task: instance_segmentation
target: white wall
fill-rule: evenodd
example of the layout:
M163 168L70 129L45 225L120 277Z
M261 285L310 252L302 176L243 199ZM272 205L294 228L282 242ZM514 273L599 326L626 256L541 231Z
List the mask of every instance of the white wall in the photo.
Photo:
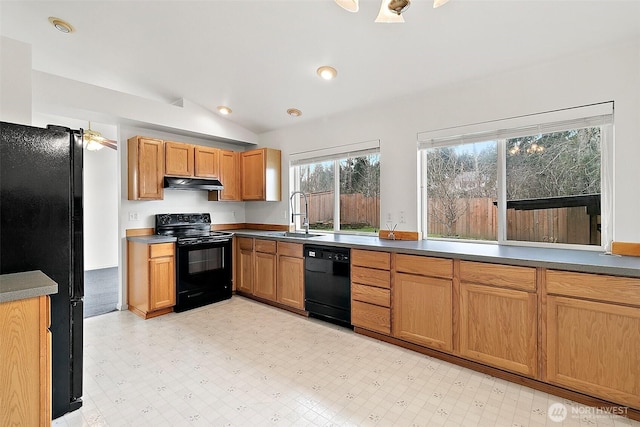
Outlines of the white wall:
M631 40L626 43L599 50L485 78L466 82L406 98L391 100L386 104L330 117L311 123L262 134L259 139L259 145L280 148L283 152L283 194L289 194L287 166L290 153L375 139L381 139L381 219L391 213L393 222L398 221L400 211L405 211L406 223L397 227L403 230L420 230L418 197L417 136L418 132L482 122L606 101L615 101L614 192L614 240L640 242L640 221L636 218L640 208L640 170L635 159L640 159L640 40ZM288 223L282 216L282 210L287 209L288 202L285 195L280 203L247 204L246 222Z
M30 125L32 116L32 93L31 76L32 62L31 45L5 37L0 37L0 121Z

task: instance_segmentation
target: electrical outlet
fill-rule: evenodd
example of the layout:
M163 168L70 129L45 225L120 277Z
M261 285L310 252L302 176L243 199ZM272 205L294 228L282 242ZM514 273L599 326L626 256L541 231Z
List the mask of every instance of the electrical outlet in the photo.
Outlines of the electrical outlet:
M400 211L399 214L399 223L406 223L405 214L405 212L404 211Z
M139 219L139 213L137 212L129 212L129 221L138 221Z
M388 212L387 215L387 222L392 222L392 216L391 212Z
M288 214L287 210L283 210L282 213L282 217L283 219L287 219L288 218Z

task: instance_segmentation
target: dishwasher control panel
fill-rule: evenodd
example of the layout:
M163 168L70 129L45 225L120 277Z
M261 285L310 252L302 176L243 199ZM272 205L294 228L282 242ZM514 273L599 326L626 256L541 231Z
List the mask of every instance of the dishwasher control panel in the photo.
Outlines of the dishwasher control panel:
M305 245L304 254L305 258L309 258L322 259L337 262L346 263L350 263L350 250L341 248L333 247L323 247L309 246Z

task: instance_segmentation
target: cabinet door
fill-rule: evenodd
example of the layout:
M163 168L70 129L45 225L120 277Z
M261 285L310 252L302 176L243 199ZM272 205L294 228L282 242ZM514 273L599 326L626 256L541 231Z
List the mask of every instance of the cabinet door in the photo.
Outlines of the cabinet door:
M452 330L452 280L397 273L394 276L392 322L394 336L414 343L446 351L452 351L452 341L453 337Z
M237 290L251 294L253 293L253 249L248 249L250 250L240 248L238 252L239 256L237 274L238 281Z
M254 288L253 295L273 301L276 301L276 255L273 253L269 253L255 252L255 265Z
M304 259L280 255L278 258L278 272L277 295L277 301L283 304L300 309L304 309Z
M265 200L265 154L264 150L254 150L241 153L241 192L242 200Z
M45 349L41 349L41 334L46 331L41 330L42 325L41 318L44 314L40 310L41 306L40 299L45 297L36 297L20 300L0 303L0 331L1 335L0 356L0 426L41 426L50 424L50 418L47 424L41 423L40 412L42 405L46 402L41 402L42 393L41 362L40 355L44 356Z
M219 200L224 200L228 201L241 200L240 189L240 154L237 152L222 150L220 153L219 165L220 163L220 181L222 182L224 189L219 192Z
M640 409L640 365L637 360L640 353L640 309L612 304L587 301L571 298L548 296L547 301L547 378L549 382L574 389L612 401Z
M150 276L149 285L150 289L149 300L149 305L150 311L175 305L175 270L174 257L162 257L149 259Z
M535 376L537 372L537 307L536 294L523 291L491 287L489 286L461 283L460 330L460 352L462 356L508 370L530 376Z
M189 144L167 141L165 144L165 171L166 175L190 177L194 175L194 146Z
M209 178L219 178L219 154L220 150L216 148L201 146L195 146L194 150L195 162L194 166L195 176Z
M164 146L161 140L139 137L134 137L129 139L128 150L128 167L129 171L128 196L129 200L161 200L163 197L164 155Z

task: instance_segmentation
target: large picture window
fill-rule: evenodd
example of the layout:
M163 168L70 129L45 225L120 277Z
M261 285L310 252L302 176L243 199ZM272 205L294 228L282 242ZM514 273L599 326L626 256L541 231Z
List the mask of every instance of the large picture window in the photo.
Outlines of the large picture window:
M309 152L292 155L291 172L292 191L302 191L308 202L308 220L310 230L360 233L377 232L380 226L380 164L379 143L375 141L364 145L358 144L356 150L352 149L347 152L339 152L335 149L324 151ZM305 197L297 194L293 201L295 213L304 213ZM295 215L294 220L297 229L301 229L303 225L304 215Z
M612 102L585 109L575 109L525 118L529 123L539 121L535 125L515 126L521 122L510 120L485 126L514 125L496 130L465 133L453 136L425 138L425 134L419 135L422 161L423 198L423 230L426 238L438 238L547 246L580 245L587 247L606 248L610 241L611 181L610 153L613 117ZM601 114L587 115L595 110Z

